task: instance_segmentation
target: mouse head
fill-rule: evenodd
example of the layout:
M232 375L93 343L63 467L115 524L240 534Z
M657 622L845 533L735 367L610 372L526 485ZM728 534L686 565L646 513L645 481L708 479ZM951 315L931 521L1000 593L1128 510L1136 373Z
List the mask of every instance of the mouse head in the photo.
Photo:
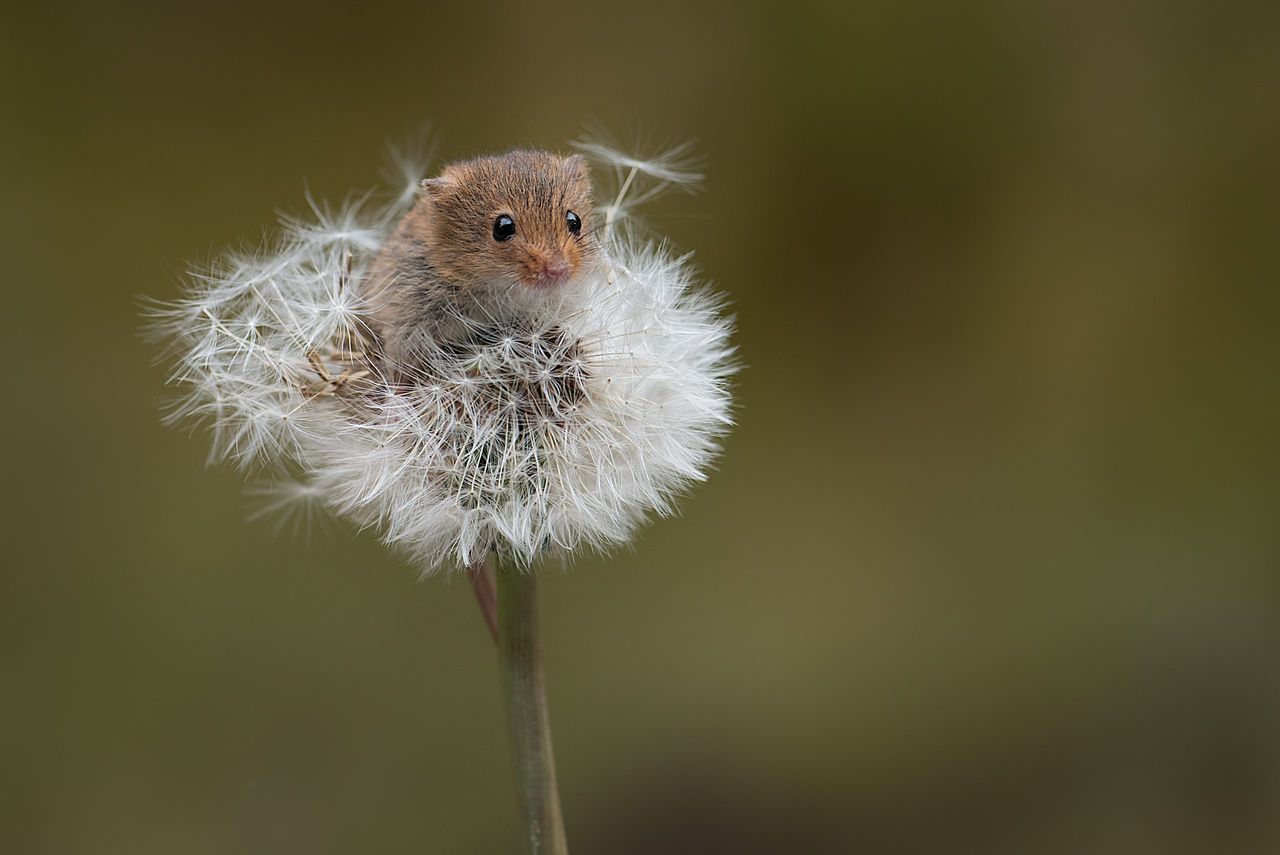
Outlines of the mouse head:
M581 156L564 157L537 151L515 151L508 154L449 164L439 177L422 182L431 210L425 239L434 265L445 278L466 285L518 285L537 290L552 290L570 280L595 258L594 215L587 163Z

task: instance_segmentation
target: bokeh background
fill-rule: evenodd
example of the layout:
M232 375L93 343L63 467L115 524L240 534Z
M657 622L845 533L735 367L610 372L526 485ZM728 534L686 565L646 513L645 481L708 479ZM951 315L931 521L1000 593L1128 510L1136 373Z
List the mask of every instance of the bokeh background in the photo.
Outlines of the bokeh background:
M304 187L327 199L376 185L385 147L429 118L442 159L528 144L560 148L594 120L628 141L696 139L710 176L701 195L667 197L648 216L733 299L740 326L739 421L717 474L689 497L681 517L648 527L631 551L549 572L541 594L553 718L570 842L579 853L1265 852L1280 849L1280 421L1277 262L1280 185L1280 5L1167 2L604 4L228 3L6 3L0 10L0 252L5 310L3 571L0 575L0 848L13 853L508 853L520 846L493 652L465 583L418 577L374 541L335 525L298 540L246 521L241 475L203 465L208 440L159 426L164 374L137 336L136 295L173 296L186 264L265 233L279 209L302 211Z

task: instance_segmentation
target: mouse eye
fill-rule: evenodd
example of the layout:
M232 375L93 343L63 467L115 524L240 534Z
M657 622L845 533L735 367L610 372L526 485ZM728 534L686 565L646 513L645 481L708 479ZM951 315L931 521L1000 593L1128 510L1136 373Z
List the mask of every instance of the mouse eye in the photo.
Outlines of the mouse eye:
M582 224L578 215L572 211L568 211L566 215L566 221L570 232L576 235L580 233Z
M514 220L510 215L503 214L498 216L495 220L493 228L493 235L494 239L501 242L511 239L516 234L516 228Z

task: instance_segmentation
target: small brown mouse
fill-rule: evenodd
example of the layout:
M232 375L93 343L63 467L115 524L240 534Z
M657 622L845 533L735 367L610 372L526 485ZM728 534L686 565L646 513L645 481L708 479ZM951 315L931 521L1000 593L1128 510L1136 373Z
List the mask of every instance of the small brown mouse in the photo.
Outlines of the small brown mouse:
M461 340L479 327L507 321L536 310L539 303L557 295L580 274L594 266L598 255L589 171L585 158L521 149L504 154L448 164L438 177L423 181L421 195L379 251L360 287L368 306L372 329L388 364L413 365L416 356Z

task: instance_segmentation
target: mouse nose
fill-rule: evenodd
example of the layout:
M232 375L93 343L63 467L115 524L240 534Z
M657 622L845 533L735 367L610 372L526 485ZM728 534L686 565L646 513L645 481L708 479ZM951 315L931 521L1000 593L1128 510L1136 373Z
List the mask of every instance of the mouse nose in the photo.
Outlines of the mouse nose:
M568 261L561 255L553 255L543 262L543 278L552 281L559 279L563 279L564 275L568 274Z
M543 269L544 277L550 279L560 279L567 275L569 271L569 264L563 255L557 254L548 259L545 263Z

